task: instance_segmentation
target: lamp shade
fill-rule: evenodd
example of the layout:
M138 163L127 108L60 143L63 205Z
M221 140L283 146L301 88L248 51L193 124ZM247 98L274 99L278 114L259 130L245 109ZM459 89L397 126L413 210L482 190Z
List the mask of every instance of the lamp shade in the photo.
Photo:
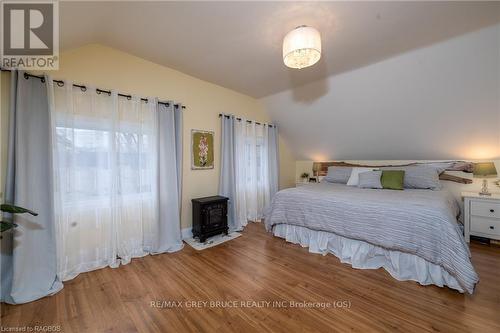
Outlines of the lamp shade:
M320 60L321 56L321 38L319 32L314 28L306 26L299 26L286 35L283 42L283 61L287 67L299 69L311 66Z
M313 172L317 172L321 171L321 163L317 162L313 162L313 168L312 166Z
M484 162L480 163L476 163L474 164L473 175L477 177L484 177L497 175L497 172L495 166L493 162Z

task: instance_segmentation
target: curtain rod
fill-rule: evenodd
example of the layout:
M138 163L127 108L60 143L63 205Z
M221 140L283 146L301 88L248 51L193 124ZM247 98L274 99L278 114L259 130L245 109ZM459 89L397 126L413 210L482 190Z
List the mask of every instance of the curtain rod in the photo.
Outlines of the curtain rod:
M246 122L250 123L254 123L258 125L263 125L259 122L254 121L250 120L246 120ZM244 119L235 117L235 119L239 121L243 120ZM275 125L267 124L270 127L275 127ZM228 115L224 115L226 118L230 118L230 116ZM223 114L219 114L219 117L222 117L223 115Z
M26 80L30 77L37 78L41 80L42 82L46 82L44 76L40 76L32 74L26 73L25 71L24 76ZM105 90L97 88L96 87L96 91L98 94L105 93L111 96L111 91L109 90ZM87 87L84 85L73 84L74 87L78 87L79 88L83 91L87 91ZM53 80L59 87L63 87L64 85L64 81L60 80ZM132 95L123 94L118 92L118 96L124 97L130 100L132 97ZM158 104L160 104L164 105L168 107L170 104L169 102L165 102L159 101ZM147 102L149 101L145 98L140 98L141 101ZM12 71L8 70L2 68L1 71L10 72ZM179 107L179 104L174 104L174 107ZM186 109L186 106L182 106L182 109Z

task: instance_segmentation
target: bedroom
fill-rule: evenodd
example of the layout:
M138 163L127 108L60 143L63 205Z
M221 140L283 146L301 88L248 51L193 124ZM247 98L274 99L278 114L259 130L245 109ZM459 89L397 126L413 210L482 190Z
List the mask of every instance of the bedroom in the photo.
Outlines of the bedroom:
M496 172L500 166L500 2L207 2L67 1L38 3L2 1L2 34L0 146L2 222L1 247L1 331L123 332L246 331L395 331L496 332L500 330L500 244L500 189Z

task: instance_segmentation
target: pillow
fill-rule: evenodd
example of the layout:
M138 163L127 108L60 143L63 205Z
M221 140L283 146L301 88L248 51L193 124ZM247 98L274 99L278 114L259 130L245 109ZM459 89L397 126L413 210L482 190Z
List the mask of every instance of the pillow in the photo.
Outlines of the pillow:
M346 184L350 176L352 171L352 167L344 167L332 166L328 168L328 170L327 174L323 181L334 183L337 183Z
M359 182L359 174L363 172L376 170L376 168L357 167L353 167L355 168L352 168L351 174L347 183L348 186L357 186Z
M382 170L381 178L381 182L383 189L403 190L403 188L405 172L404 170Z
M366 171L368 172L363 172L359 174L359 180L358 187L360 188L381 189L382 189L381 178L382 171Z
M436 167L426 166L407 166L403 167L391 167L383 168L383 170L405 170L404 181L404 188L413 189L427 189L438 190L442 188L441 184L439 180L439 174L442 169Z

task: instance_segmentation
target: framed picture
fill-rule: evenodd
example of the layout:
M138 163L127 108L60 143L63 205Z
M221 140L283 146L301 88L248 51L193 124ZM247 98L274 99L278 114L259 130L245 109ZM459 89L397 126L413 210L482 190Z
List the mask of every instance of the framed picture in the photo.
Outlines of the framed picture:
M191 169L214 169L214 131L192 130L191 132Z

